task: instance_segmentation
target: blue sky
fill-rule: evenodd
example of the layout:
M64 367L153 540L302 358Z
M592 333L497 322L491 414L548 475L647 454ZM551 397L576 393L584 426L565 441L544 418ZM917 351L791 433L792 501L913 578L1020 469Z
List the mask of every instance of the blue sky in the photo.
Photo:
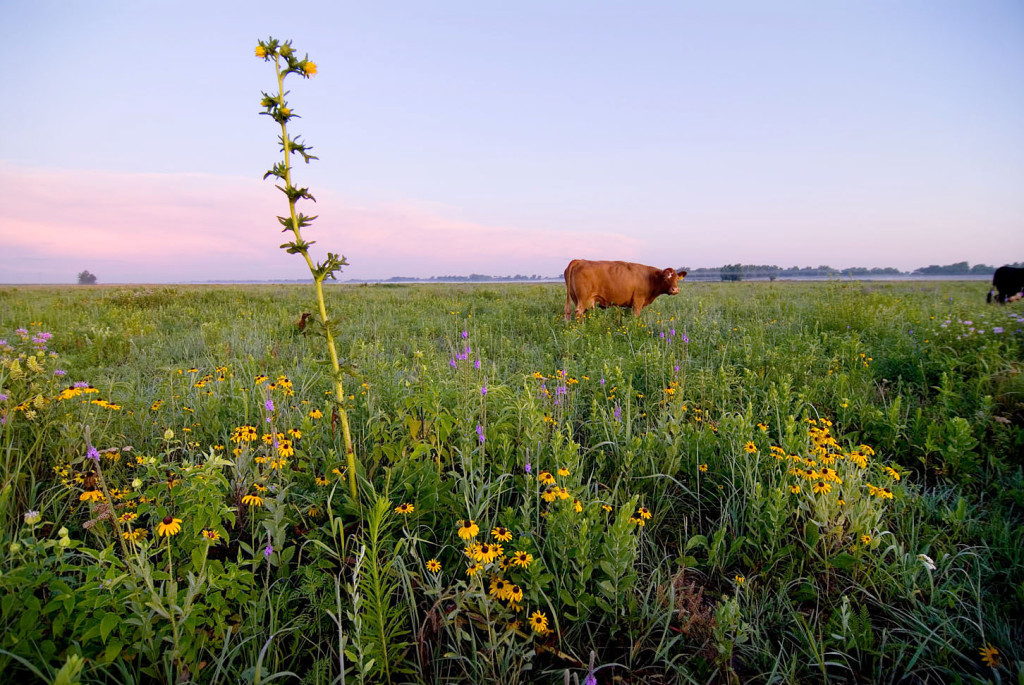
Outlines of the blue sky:
M1024 4L1017 2L608 2L432 3L94 2L41 0L0 4L0 24L10 28L1 47L7 103L0 113L0 282L68 282L86 268L106 282L166 282L209 279L302 278L305 266L282 251L274 215L287 211L282 196L260 177L278 156L273 123L257 115L260 92L274 87L273 70L252 55L258 37L289 38L320 67L315 79L290 82L290 104L302 116L292 128L313 145L321 161L296 169L296 182L309 186L319 202L305 211L321 215L308 235L320 248L345 253L351 264L342 278L467 274L560 273L571 257L620 258L662 266L714 266L731 262L905 268L964 260L997 264L1024 259Z

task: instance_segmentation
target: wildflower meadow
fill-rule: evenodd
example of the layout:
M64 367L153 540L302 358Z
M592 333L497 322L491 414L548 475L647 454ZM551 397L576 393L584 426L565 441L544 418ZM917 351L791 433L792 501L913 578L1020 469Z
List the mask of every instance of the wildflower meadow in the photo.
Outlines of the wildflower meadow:
M621 310L597 310L580 321L564 322L562 285L327 285L346 260L333 252L317 264L301 231L313 221L295 208L313 195L292 177L295 158L315 159L292 133L283 79L315 76L316 64L271 38L255 54L275 69L277 83L260 105L280 131L283 159L268 172L287 199L285 251L305 258L315 286L0 287L0 673L4 682L91 683L581 683L1024 682L1024 318L1020 304L988 305L978 282L687 283L637 316Z

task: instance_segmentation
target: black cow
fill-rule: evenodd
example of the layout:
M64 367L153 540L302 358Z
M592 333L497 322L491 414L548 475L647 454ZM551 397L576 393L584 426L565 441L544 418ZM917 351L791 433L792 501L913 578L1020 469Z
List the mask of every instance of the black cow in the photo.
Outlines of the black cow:
M1001 266L994 273L992 290L988 293L987 302L991 303L995 292L997 302L1001 303L1012 302L1024 296L1024 268L1020 268L1008 266Z

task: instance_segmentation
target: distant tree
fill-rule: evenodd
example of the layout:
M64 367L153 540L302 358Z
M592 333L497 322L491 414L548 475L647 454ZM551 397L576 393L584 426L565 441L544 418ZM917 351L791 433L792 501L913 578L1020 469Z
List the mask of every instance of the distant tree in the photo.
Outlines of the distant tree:
M81 271L77 277L79 285L94 285L97 281L97 276L86 270Z
M741 264L738 263L733 265L724 265L721 269L721 281L741 281L743 278L743 268Z

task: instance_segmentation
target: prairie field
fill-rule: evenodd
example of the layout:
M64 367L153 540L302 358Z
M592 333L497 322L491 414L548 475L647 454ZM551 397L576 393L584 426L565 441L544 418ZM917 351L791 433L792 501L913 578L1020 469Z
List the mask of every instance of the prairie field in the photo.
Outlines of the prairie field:
M310 286L9 287L0 289L0 670L4 682L109 683L581 683L1024 682L1024 319L1020 305L985 305L986 282L682 283L679 296L663 296L636 318L628 310L598 310L580 322L563 322L564 286L553 284L331 286L327 289L357 467L349 473L324 342L313 316L301 331L296 323L315 303Z

